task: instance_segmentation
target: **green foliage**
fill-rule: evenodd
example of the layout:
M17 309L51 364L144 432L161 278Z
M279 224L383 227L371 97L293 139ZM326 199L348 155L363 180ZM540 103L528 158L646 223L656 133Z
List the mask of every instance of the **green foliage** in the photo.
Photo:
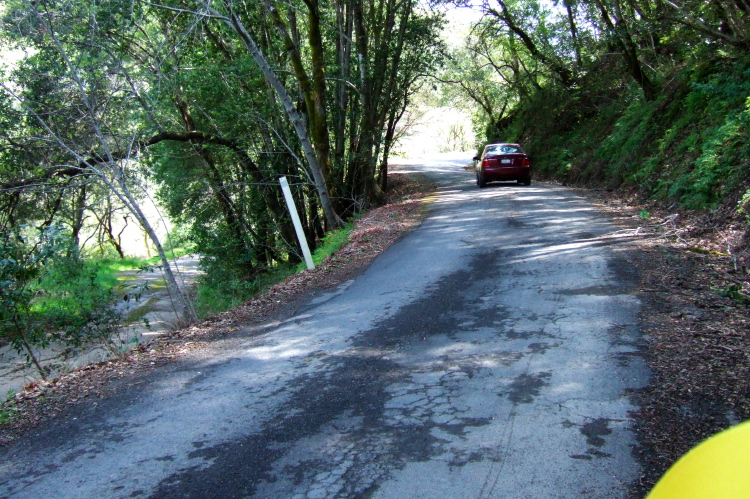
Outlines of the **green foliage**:
M293 272L287 267L281 267L259 274L253 278L248 278L229 271L224 265L210 265L205 268L206 272L199 280L197 293L195 301L195 307L199 317L204 318L235 307L249 300L255 296L265 291L271 286L286 279Z
M132 257L123 259L113 258L91 259L86 259L85 264L96 276L95 280L98 285L104 288L111 289L116 287L119 283L118 274L123 271L128 270L137 269L145 262L137 258Z
M744 216L747 223L750 224L750 189L745 191L740 201L738 202L737 211Z
M569 92L544 88L518 108L516 118L505 130L504 140L519 140L525 144L532 157L537 174L567 181L636 189L645 195L693 209L706 209L717 205L748 178L748 158L750 154L750 59L740 57L704 62L683 68L655 101L645 101L639 97L637 88L631 84L619 100L610 100L606 105L590 106L606 89L592 85L589 89Z
M20 49L18 60L0 68L0 228L39 227L57 220L87 259L70 285L83 292L86 279L105 291L117 288L117 271L142 263L98 259L113 247L121 256L122 212L149 234L149 212L138 205L154 193L171 219L183 230L176 244L192 244L209 276L201 299L213 310L246 298L262 286L260 275L298 262L293 229L277 182L281 174L293 179L293 192L306 230L314 244L326 227L337 225L323 188L309 176L316 162L323 165L326 185L339 216L345 217L385 198L377 182L388 171L386 158L399 121L420 82L442 60L444 52L440 34L444 16L417 2L368 3L361 0L322 2L246 2L234 11L247 32L259 37L260 58L227 23L156 4L116 0L47 1L40 3L7 0L0 13L0 46ZM60 290L60 296L25 298L30 312L50 315L53 310L72 310L74 304L64 298L75 294L44 264L45 281L35 275L23 289L44 286ZM305 137L285 111L285 95L290 93L309 130ZM281 81L270 86L259 59L271 65ZM226 15L232 2L213 5ZM98 249L96 254L87 246L91 240ZM357 49L361 43L368 47L364 55ZM80 307L91 306L81 297ZM310 142L313 152L302 150Z
M0 411L0 426L4 425L8 423L12 420L13 413L9 411Z
M313 262L316 266L321 264L327 258L336 253L349 240L349 236L354 227L354 222L350 221L340 228L335 230L329 231L322 239L318 246L312 254ZM295 272L301 272L306 268L305 263L301 261L295 268Z
M153 266L161 263L158 255L148 259L144 259L132 257L122 258L99 258L91 257L84 259L84 264L88 272L95 275L95 283L103 289L110 290L115 288L120 284L120 280L118 276L121 272L129 270L138 270L148 266ZM193 246L185 246L172 249L166 251L168 259L178 258L195 252Z
M239 305L287 278L291 274L302 272L306 267L304 262L292 267L285 265L280 266L270 271L256 275L251 279L244 278L233 272L225 265L220 265L210 259L205 259L201 262L206 274L200 279L196 300L196 309L200 317L207 317ZM349 240L349 236L353 228L353 222L349 222L342 228L328 232L312 255L315 265L320 265L325 259L334 254Z
M110 306L113 302L112 295L109 290L97 284L96 275L83 261L61 227L52 225L41 230L12 231L5 234L0 242L0 336L9 341L18 352L24 352L29 360L41 368L34 357L32 347L44 347L53 342L61 342L68 346L76 347L93 338L108 337L117 325L117 317Z
M738 303L744 305L750 305L750 298L742 292L742 287L738 285L730 285L717 292L719 295L725 297L729 298Z
M545 3L510 0L483 6L484 16L473 28L459 61L466 77L458 77L455 70L446 72L447 78L475 102L475 117L486 131L485 141L521 141L531 156L535 175L571 182L637 190L644 195L692 209L711 209L735 192L748 179L750 70L747 48L750 44L750 18L745 7L728 0L707 3L696 0L664 4L650 1L631 3L614 0Z

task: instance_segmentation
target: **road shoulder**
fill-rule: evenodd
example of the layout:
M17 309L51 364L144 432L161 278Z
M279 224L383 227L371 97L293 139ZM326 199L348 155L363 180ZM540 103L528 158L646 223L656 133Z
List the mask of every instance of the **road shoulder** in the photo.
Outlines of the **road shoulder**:
M641 329L646 340L646 357L653 376L649 387L634 394L640 408L636 414L639 447L635 451L643 469L641 478L631 486L631 497L643 497L666 470L681 456L705 438L750 417L750 309L741 292L748 282L746 263L742 261L742 248L746 248L742 223L731 219L712 220L703 215L666 211L603 191L578 190L629 237L625 252L633 267L638 269Z

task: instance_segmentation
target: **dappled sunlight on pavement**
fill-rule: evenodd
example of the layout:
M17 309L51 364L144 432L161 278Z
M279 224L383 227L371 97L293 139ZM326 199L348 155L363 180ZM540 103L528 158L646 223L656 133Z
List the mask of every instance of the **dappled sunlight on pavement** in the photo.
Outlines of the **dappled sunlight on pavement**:
M504 184L478 189L468 153L423 161L397 161L401 170L421 173L438 183L438 193L423 224L384 252L360 275L337 290L316 297L290 317L255 335L227 340L208 356L177 362L128 395L124 410L91 412L65 446L44 449L44 457L66 465L47 470L24 490L7 484L1 493L49 495L63 479L77 483L77 495L211 496L229 485L242 496L299 498L357 496L379 497L619 497L640 471L630 452L635 443L629 413L634 408L628 394L645 385L648 374L639 353L638 300L632 296L633 278L627 263L613 249L627 237L617 232L588 205L564 188L538 183L528 187ZM19 451L19 461L3 473L23 477L34 471L26 464L42 458L33 450Z

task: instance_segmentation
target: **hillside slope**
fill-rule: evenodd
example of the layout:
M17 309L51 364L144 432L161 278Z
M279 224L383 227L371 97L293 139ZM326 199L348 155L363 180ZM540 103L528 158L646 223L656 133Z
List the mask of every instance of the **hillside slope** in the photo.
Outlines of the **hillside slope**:
M559 86L542 89L531 99L523 103L507 128L493 131L498 138L511 136L524 143L534 158L538 175L571 183L626 189L649 199L694 210L714 209L728 203L735 208L748 191L750 176L750 57L733 59L723 58L695 62L676 71L667 81L657 99L649 102L643 99L638 88L625 82L620 86L603 81L610 72L590 72L585 82L571 90L561 90Z

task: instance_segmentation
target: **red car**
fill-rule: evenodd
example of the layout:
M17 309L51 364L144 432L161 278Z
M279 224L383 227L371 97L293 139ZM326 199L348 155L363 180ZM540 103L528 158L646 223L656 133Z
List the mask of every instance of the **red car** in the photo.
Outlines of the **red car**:
M531 182L530 171L530 160L519 144L503 143L486 145L481 157L474 157L478 187L485 187L488 182L499 181L516 181L521 185L529 186Z

